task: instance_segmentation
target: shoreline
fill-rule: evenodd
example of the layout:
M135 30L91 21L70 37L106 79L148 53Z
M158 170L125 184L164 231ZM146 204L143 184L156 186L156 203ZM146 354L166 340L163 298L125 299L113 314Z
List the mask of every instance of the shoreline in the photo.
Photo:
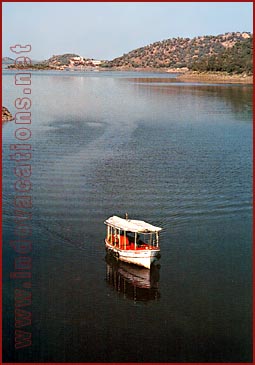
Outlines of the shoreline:
M253 84L253 75L235 74L231 75L225 72L208 72L188 71L184 71L180 69L171 69L139 68L132 68L134 69L129 68L123 69L125 68L113 68L108 71L121 71L146 72L166 74L177 74L176 79L177 81L186 82L210 83L219 83L248 84Z
M229 83L234 84L242 84L253 85L253 75L239 74L235 74L231 75L225 72L208 72L188 71L180 69L172 69L166 68L162 69L154 68L139 68L119 67L121 68L111 67L113 68L108 67L106 68L102 67L91 69L72 69L64 70L56 68L37 68L29 67L25 68L13 67L11 68L7 68L7 70L20 70L45 71L73 72L77 72L77 71L85 73L89 71L106 72L116 71L117 72L146 72L150 73L171 74L177 74L176 79L177 81L184 82L212 83L221 83L225 84Z
M231 75L226 73L218 72L193 72L189 71L178 76L177 79L178 80L185 82L189 82L191 81L205 83L221 83L244 84L253 84L253 75L241 75L235 74Z

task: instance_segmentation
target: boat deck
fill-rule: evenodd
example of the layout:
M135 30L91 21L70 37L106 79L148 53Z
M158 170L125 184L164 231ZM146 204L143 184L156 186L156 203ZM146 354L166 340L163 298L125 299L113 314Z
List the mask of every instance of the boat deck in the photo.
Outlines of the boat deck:
M115 248L118 248L122 250L158 250L158 247L142 242L138 242L135 248L135 243L132 241L126 236L126 237L121 235L120 237L120 241L118 237L110 236L107 241L107 243L111 246Z

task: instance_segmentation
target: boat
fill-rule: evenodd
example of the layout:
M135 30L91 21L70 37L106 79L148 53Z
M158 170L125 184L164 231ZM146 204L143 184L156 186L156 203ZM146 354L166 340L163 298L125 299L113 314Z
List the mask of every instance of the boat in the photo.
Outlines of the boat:
M133 220L129 219L127 213L124 219L117 216L113 216L104 221L107 227L107 232L105 240L105 244L106 250L110 252L115 258L127 263L145 267L149 270L153 262L157 261L160 257L159 234L162 228L154 226L146 222L139 220Z

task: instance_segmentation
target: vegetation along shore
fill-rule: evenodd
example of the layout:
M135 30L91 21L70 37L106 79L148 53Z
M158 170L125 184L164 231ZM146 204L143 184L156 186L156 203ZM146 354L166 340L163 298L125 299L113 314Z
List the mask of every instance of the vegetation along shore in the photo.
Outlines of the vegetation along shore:
M253 75L247 75L246 73L240 74L230 74L222 72L202 72L193 71L181 74L178 76L178 80L182 81L183 82L192 82L213 83L234 83L249 84L253 84Z

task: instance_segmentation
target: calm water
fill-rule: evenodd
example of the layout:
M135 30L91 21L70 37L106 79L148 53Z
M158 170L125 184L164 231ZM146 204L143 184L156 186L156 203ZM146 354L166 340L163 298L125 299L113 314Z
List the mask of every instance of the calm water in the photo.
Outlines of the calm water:
M13 268L15 254L9 243L14 237L14 162L10 161L9 145L15 142L13 134L16 127L14 122L3 124L3 227L4 309L4 360L10 362L232 362L252 362L252 302L251 261L252 239L251 221L252 173L252 87L239 85L211 85L178 83L171 75L132 73L80 73L34 72L32 76L32 155L33 212L32 327L33 338L32 347L14 351L14 290L18 283L8 278ZM150 272L118 263L105 256L103 240L105 233L104 220L114 214L123 216L126 211L132 219L143 219L162 227L160 267ZM22 97L21 90L13 84L14 74L4 70L3 83L3 104L15 114L13 103L16 97Z

